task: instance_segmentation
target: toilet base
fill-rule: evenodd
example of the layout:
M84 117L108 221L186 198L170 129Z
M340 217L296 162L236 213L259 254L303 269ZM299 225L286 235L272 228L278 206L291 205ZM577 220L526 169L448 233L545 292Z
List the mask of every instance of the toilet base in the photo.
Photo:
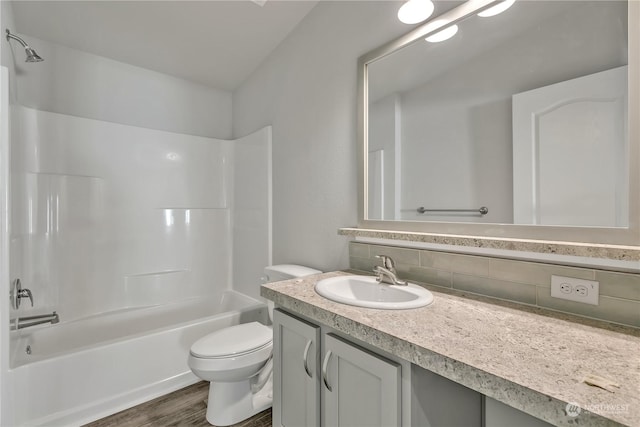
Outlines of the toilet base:
M273 400L273 390L272 379L270 378L263 388L255 394L251 392L251 379L237 382L210 382L206 419L211 425L222 427L231 425L237 423L271 407Z

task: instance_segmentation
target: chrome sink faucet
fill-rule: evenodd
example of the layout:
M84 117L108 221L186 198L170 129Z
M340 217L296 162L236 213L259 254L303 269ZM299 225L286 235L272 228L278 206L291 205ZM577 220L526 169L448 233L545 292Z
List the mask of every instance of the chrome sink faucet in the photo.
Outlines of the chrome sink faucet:
M382 261L382 266L376 266L373 271L376 273L376 279L378 283L386 283L392 285L400 285L404 286L408 285L408 282L399 280L397 276L397 272L395 267L395 263L391 257L384 255L376 255L376 258L380 258Z

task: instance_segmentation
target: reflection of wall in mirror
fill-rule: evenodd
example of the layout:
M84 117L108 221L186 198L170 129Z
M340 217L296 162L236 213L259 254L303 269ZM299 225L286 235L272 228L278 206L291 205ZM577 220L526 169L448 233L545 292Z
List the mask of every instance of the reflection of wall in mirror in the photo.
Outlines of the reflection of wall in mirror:
M368 191L369 205L368 218L390 220L398 218L397 210L399 206L396 199L400 192L395 189L401 183L395 174L400 172L396 165L396 161L399 161L400 145L400 129L399 125L400 107L399 96L391 95L371 105L369 109L370 136L368 145L369 157L369 184ZM373 175L371 168L374 168Z
M401 116L400 122L402 148L400 173L402 185L400 191L401 220L513 223L513 183L511 98L513 94L626 64L626 26L620 24L626 20L626 4L606 2L577 2L575 6L534 26L523 29L501 44L489 49L423 84L399 93ZM464 214L453 215L417 214L414 209L420 206L436 209L489 207L489 214L483 217ZM370 119L370 138L374 138Z
M368 214L369 218L380 219L384 219L384 205L385 201L384 180L384 159L385 149L378 149L380 150L369 151L368 160Z

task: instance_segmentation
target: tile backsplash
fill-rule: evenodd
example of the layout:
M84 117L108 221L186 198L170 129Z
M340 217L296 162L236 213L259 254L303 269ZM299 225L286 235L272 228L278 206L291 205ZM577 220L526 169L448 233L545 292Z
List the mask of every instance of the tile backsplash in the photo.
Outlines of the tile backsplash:
M427 250L354 242L349 243L350 268L369 273L381 262L374 255L387 255L392 257L396 263L399 277L403 279L527 304L549 309L636 327L640 327L640 274L616 272L535 262L471 255L466 255ZM550 297L551 275L556 275L600 281L599 306L594 306Z

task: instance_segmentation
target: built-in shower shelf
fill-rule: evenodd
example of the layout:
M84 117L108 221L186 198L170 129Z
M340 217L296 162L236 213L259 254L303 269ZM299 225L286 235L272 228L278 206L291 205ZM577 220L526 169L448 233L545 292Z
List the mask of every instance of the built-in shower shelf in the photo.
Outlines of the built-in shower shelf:
M162 210L227 210L230 208L228 207L159 207L155 209Z
M190 272L190 270L186 269L180 269L178 270L166 270L154 272L148 272L144 273L132 274L125 276L126 278L137 277L153 276L164 275L176 274Z
M29 171L25 173L28 175L50 176L52 177L75 178L95 179L104 180L103 177L87 175L75 174L62 173L52 172L37 172Z
M126 301L126 306L145 306L163 304L173 301L183 300L191 282L191 271L187 269L177 269L126 275L124 278L124 293Z

